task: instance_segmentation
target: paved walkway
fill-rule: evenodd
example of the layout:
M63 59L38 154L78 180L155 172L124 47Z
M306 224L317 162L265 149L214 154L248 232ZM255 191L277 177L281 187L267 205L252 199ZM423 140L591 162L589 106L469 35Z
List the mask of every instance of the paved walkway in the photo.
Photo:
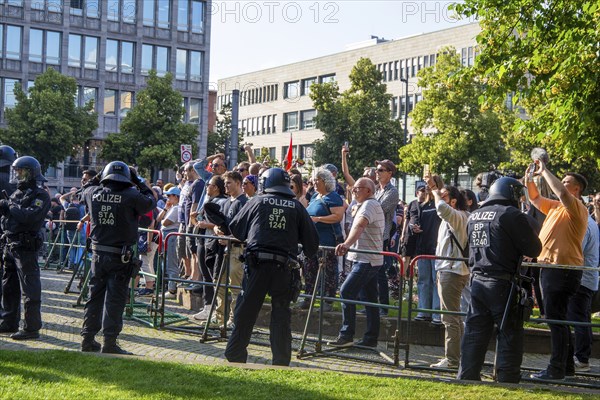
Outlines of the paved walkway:
M43 302L42 310L44 324L40 340L22 342L14 341L5 335L0 335L0 348L18 350L41 349L52 349L78 351L81 339L79 334L82 322L83 308L74 308L78 294L64 294L64 289L70 276L66 274L58 274L54 271L47 270L42 272ZM156 330L134 321L126 321L124 329L119 339L124 348L139 356L158 360L208 364L227 364L224 355L225 341L209 341L201 344L197 335L166 330ZM297 367L386 376L404 376L451 380L455 374L411 368L406 369L362 360L356 360L322 355L297 359L294 351L291 366ZM252 343L249 348L249 362L258 366L270 365L271 356L267 336L258 332L254 338L263 345ZM413 346L410 353L411 365L427 365L438 360L443 354L443 348L431 346ZM545 368L549 355L526 354L522 367L537 369ZM600 385L600 360L594 359L593 376L578 377L573 382ZM352 349L342 351L351 356L356 356L374 361L384 361L377 353L369 350ZM184 309L171 300L167 308L183 315L191 316L192 312ZM393 351L385 343L380 343L378 350L391 358ZM487 361L491 364L493 360L493 353L488 352ZM186 321L184 325L201 327L192 321ZM314 348L314 344L308 344L306 350L311 352ZM300 340L294 339L294 349L298 348ZM403 366L404 351L400 350L400 359ZM582 392L587 389L575 389Z

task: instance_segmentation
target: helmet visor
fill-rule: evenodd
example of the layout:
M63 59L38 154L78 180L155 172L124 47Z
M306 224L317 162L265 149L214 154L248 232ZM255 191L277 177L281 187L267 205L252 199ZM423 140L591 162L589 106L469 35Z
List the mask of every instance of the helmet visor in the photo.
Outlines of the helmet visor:
M31 172L29 169L25 168L13 168L15 167L11 168L10 179L10 183L12 184L16 184L29 181L31 178Z

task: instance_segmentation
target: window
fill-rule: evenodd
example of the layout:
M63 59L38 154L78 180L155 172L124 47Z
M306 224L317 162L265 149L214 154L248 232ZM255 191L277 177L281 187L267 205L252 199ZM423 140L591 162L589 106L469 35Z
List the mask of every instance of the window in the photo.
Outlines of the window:
M157 15L158 27L168 29L170 26L170 0L157 0L157 9L158 13Z
M189 15L189 0L179 0L178 4L177 21L177 31L188 31L189 27L188 21Z
M97 58L98 42L98 38L94 37L86 36L85 39L85 52L84 54L85 58L85 62L84 67L88 69L98 69Z
M393 119L397 119L399 116L398 111L398 97L393 97L391 101L391 106L392 110L391 111L391 115Z
M153 47L154 46L150 45L143 44L142 49L142 60L141 73L144 74L148 74L148 71L152 69L153 67L153 61L152 63L153 55Z
M189 122L192 123L199 123L200 121L201 110L202 104L202 99L190 98L189 105Z
M116 92L115 90L105 89L104 94L104 114L107 115L115 115L115 106Z
M284 84L284 98L290 98L294 99L298 97L299 97L299 83L300 82L297 81L293 82L289 82Z
M169 70L169 48L166 47L143 44L142 49L142 60L141 73L147 75L150 69L155 69L158 76L164 76Z
M202 81L202 53L197 51L190 51L190 81Z
M89 87L84 87L83 90L83 105L86 105L88 102L93 101L94 103L94 110L96 110L97 98L97 88Z
M317 81L316 77L312 77L312 78L303 79L302 82L301 91L301 95L309 95L310 93L310 86Z
M143 25L146 26L154 26L155 22L154 9L155 4L154 1L147 1L143 3Z
M33 62L45 62L49 64L56 65L60 65L60 33L58 32L45 31L36 29L31 29L30 32L29 60Z
M467 65L469 66L473 66L474 64L474 56L473 47L468 47L468 56Z
M84 0L70 0L70 13L73 15L83 15Z
M99 18L99 7L98 0L70 0L69 4L70 6L70 14L75 15L82 16L85 9L86 16L89 18Z
M316 110L312 109L313 110L309 110L301 111L300 116L301 114L301 128L302 130L309 129L313 129L315 126L314 118L316 115Z
M31 2L31 8L35 10L46 10L50 12L57 13L62 13L62 0L35 0Z
M136 0L122 0L122 21L125 23L132 23L132 24L136 22Z
M289 113L284 113L284 125L283 132L287 131L294 130L298 129L298 113L296 112L291 112Z
M106 58L105 69L108 71L112 71L116 72L118 67L118 41L116 40L107 39L106 44Z
M335 74L330 74L326 75L323 75L319 77L319 82L322 83L328 83L335 82Z
M155 60L156 58L156 70L158 76L164 76L168 71L168 63L169 59L168 52L168 48L160 46L155 46L156 55Z
M74 67L81 67L81 41L82 37L79 35L69 34L68 53L68 65Z
M122 117L126 116L129 111L131 110L133 103L133 92L123 91L121 92L120 93L120 102L119 115Z
M121 44L121 58L120 62L121 68L121 72L124 73L132 74L134 70L134 43L122 41Z
M133 73L133 48L134 44L130 42L120 42L116 40L107 39L106 46L106 57L105 69L108 71L118 72L120 66L120 72L125 73Z
M4 78L4 108L13 108L16 104L16 98L14 92L15 85L20 81L16 79L12 79Z
M22 32L22 28L17 26L6 25L6 51L5 55L7 59L20 60L21 58L21 48Z
M204 1L192 0L192 31L194 33L203 33L204 11L204 5L205 5Z
M185 80L187 80L187 50L181 49L177 49L176 66L176 79Z

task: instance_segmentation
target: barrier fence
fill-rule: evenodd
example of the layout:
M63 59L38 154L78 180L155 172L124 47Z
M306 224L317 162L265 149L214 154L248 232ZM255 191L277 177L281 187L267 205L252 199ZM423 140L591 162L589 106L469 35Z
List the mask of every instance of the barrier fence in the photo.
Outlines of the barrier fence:
M440 257L432 255L417 255L410 261L409 278L408 314L406 328L405 353L404 368L439 371L456 375L456 370L436 368L421 364L412 364L410 361L410 337L414 318L412 318L413 312L420 312L430 314L441 314L467 316L466 312L429 309L414 307L413 297L415 269L415 265L420 259L437 260L460 261L465 262L469 260L465 258ZM577 372L577 378L581 378L581 381L572 380L561 382L554 381L551 383L590 388L600 388L600 374L586 373ZM554 269L563 269L587 271L598 272L598 268L579 266L546 264L522 262L521 266L523 270L527 267L529 268ZM573 326L600 327L600 324L586 322L555 320L540 318L531 318L530 323L540 323ZM541 381L526 376L521 376L523 381L539 382ZM529 371L533 372L539 370L525 366L521 366L522 371ZM493 373L495 379L495 365L491 365ZM490 363L484 364L489 367Z
M309 294L301 294L300 297L310 299L310 304L303 330L297 355L299 359L314 356L331 356L400 366L400 350L405 349L404 368L434 370L442 374L447 373L455 374L456 370L444 370L410 362L410 345L414 312L467 316L464 312L419 308L414 306L413 296L415 271L415 265L420 259L459 261L468 261L462 258L439 257L431 255L418 255L412 259L406 271L400 255L392 252L357 250L349 249L350 252L382 255L395 259L400 269L399 274L400 281L398 305L389 305L324 296L324 262L327 252L335 251L335 247L319 246L319 266L314 291ZM140 232L151 232L159 237L157 249L154 259L154 272L140 271L139 275L155 279L154 291L149 304L136 302L134 294L135 279L131 278L130 299L125 311L127 317L155 328L172 330L188 333L201 334L200 342L215 340L223 341L227 339L228 319L231 298L230 289L241 289L240 285L230 285L231 251L223 253L222 266L215 266L219 271L216 281L192 280L168 276L166 269L168 258L168 247L176 245L176 238L211 239L222 240L230 249L233 243L240 243L234 238L176 232L168 233L163 239L161 231L148 229L139 229ZM317 299L322 305L325 301L397 310L396 325L393 338L392 356L371 347L353 346L361 350L373 351L379 354L384 361L345 353L347 348L324 349L323 340L324 311L321 306L318 316L317 332L311 336L309 326ZM215 287L215 297L220 288L225 290L224 316L223 325L217 326L211 323L177 326L171 325L189 320L188 317L167 311L165 307L165 295L168 282L199 284L204 287ZM64 235L64 223L73 221L62 220L53 222L61 223L58 234L54 238L50 237L47 244L52 243L51 251L56 247L68 246L67 254L74 249L83 248L83 253L74 269L73 274L65 290L67 294L76 276L82 277L79 283L80 293L75 306L80 306L87 296L87 286L90 276L90 260L88 256L91 252L88 246L77 243L75 236L68 244L58 242ZM591 388L600 388L600 375L591 373L578 373L577 377L583 377L582 381L569 380L558 384ZM597 272L597 268L577 266L530 263L522 263L523 267L547 269L565 269ZM530 322L571 326L600 327L600 324L584 322L555 320L540 318L532 318ZM407 271L408 275L407 320L402 321L402 304ZM212 301L208 322L216 311L216 301ZM306 347L309 342L314 344L314 351L307 351ZM208 335L215 328L219 331L216 335ZM521 369L535 371L524 365ZM524 377L525 381L540 381ZM47 268L49 264L48 259L43 267ZM79 272L81 267L85 268L83 274ZM60 260L59 267L64 261L64 257ZM137 258L137 246L134 246ZM88 228L86 237L90 234ZM58 267L58 272L64 270Z

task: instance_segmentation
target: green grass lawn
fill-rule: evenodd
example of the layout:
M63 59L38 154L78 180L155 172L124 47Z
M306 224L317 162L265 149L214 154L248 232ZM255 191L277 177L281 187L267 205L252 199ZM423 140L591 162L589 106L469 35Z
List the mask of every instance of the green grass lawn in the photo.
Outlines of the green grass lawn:
M268 369L256 370L219 366L210 366L148 361L134 358L122 358L102 357L74 352L54 351L33 352L15 351L0 351L0 398L4 400L13 399L25 400L30 399L182 399L208 398L213 399L270 399L274 400L303 399L464 399L532 399L587 399L593 396L576 395L544 390L529 390L488 385L462 385L413 379L381 378L359 375L351 375L314 370Z

